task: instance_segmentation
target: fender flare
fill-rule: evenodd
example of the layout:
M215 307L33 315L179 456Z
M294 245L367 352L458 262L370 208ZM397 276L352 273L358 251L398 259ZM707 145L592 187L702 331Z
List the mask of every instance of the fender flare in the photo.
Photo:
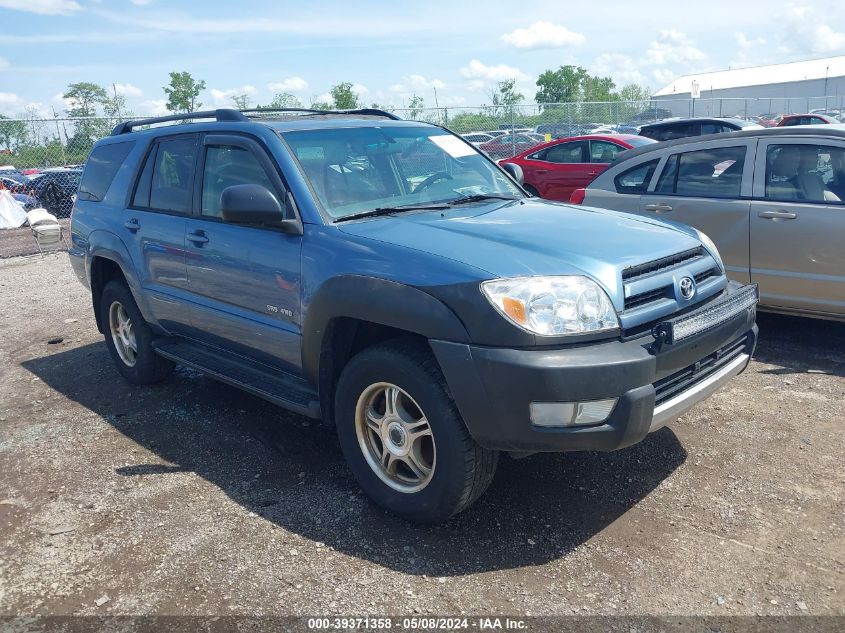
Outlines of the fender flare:
M319 384L320 363L323 340L333 319L345 317L387 326L421 335L427 338L469 343L470 338L464 325L452 310L435 297L417 288L385 279L359 275L346 275L330 279L320 285L310 301L306 311L302 331L302 354L304 377L315 386Z
M95 257L109 260L118 265L126 281L130 291L143 317L148 323L152 322L152 316L147 305L128 250L122 240L113 233L103 230L95 230L88 236L87 274L92 286L92 302L93 300L93 281L92 270ZM96 316L99 312L98 306L94 305Z

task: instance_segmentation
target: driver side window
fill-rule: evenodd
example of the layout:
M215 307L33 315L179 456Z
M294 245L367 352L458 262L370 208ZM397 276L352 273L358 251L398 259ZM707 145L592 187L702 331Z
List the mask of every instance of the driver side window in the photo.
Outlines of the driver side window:
M202 201L201 212L203 217L221 218L220 200L223 190L229 186L243 184L257 184L263 186L272 192L275 188L258 159L248 150L240 147L232 146L209 146L206 151L202 188Z

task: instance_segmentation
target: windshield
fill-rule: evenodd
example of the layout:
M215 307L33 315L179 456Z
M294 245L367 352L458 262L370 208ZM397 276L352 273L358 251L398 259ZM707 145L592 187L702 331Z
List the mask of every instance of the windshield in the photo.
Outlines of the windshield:
M633 147L639 147L656 143L656 140L649 138L636 136L638 137L631 137L624 139Z
M505 174L467 143L441 129L425 127L368 127L364 128L339 128L285 132L281 134L291 148L305 175L327 213L334 220L378 208L446 203L476 195L524 196Z

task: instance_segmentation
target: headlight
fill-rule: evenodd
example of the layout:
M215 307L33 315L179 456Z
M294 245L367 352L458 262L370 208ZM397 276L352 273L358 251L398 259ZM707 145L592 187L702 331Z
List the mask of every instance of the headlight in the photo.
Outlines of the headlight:
M711 255L716 261L720 269L724 274L725 268L722 259L714 242L704 233L700 230L696 229L699 238Z
M556 276L552 277L527 277L493 280L481 283L481 289L487 298L499 312L516 325L532 333L542 336L552 336L598 332L616 329L619 325L616 313L607 295L594 281L582 276Z

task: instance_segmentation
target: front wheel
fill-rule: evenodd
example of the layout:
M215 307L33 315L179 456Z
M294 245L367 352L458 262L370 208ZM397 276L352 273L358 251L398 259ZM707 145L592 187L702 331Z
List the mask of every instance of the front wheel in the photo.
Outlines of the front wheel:
M429 350L424 346L412 342L394 341L368 348L353 358L341 374L336 395L336 415L340 444L351 470L364 491L379 505L400 516L417 523L437 523L469 507L486 489L493 479L499 454L479 447L470 436L446 388L445 380Z
M140 312L128 287L119 281L111 281L104 287L100 301L100 318L104 328L106 344L118 370L129 382L136 384L147 384L161 381L171 373L174 367L174 363L156 354L153 348L153 334Z

